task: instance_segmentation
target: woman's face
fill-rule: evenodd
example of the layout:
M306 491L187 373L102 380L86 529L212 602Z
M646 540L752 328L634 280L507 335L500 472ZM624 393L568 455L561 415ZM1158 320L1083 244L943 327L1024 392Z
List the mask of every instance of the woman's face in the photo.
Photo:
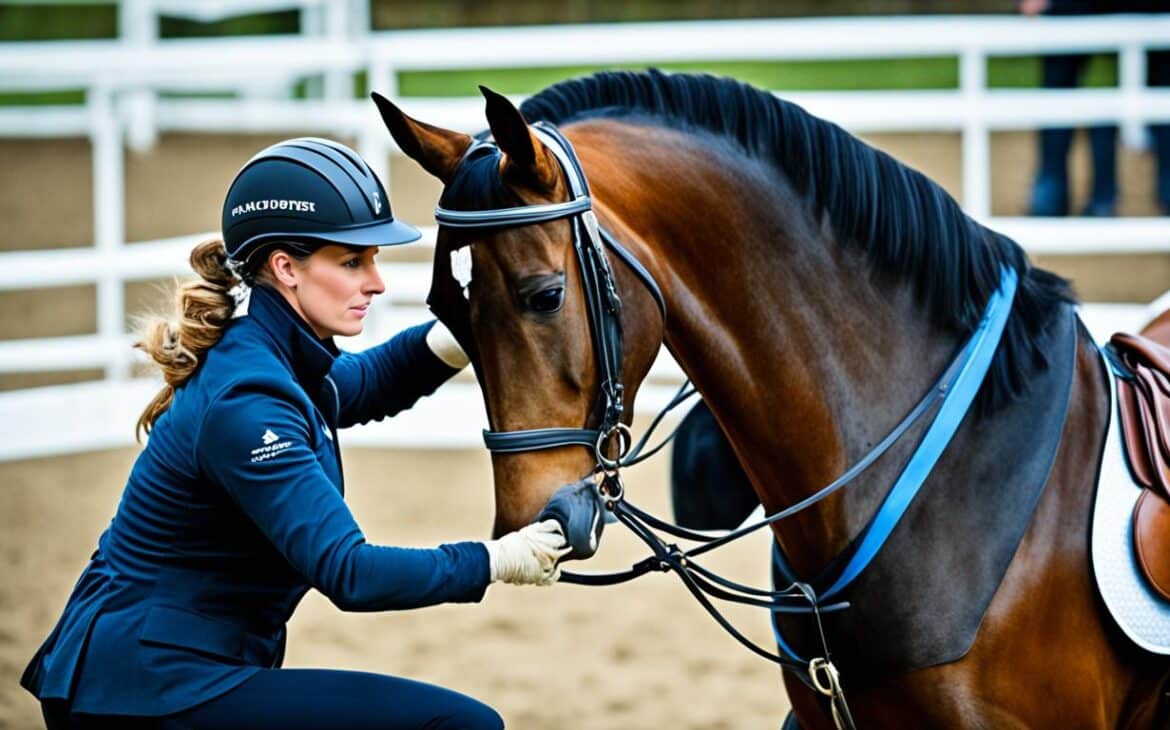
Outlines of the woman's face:
M301 263L289 257L286 265L277 253L273 255L272 265L276 268L277 278L287 286L281 287L286 298L320 338L357 335L363 330L365 317L373 296L384 292L385 286L375 266L376 247L354 247L338 245L325 245L315 251Z

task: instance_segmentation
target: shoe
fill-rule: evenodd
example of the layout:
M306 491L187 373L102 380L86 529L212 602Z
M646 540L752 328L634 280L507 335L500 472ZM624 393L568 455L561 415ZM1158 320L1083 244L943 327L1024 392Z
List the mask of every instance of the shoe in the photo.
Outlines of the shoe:
M1089 201L1081 211L1081 217L1116 217L1117 214L1115 201L1110 200L1102 201Z
M1030 215L1044 217L1066 216L1068 212L1068 189L1067 182L1048 178L1038 178L1033 187L1030 211Z

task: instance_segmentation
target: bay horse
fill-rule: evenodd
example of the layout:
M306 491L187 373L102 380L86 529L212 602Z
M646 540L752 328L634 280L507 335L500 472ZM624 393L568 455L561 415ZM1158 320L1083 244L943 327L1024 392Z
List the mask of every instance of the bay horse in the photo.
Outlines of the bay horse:
M924 176L792 104L733 80L652 72L605 73L553 85L520 107L484 88L492 144L417 121L375 94L383 119L401 149L444 183L429 305L467 350L482 388L490 426L497 535L529 523L559 486L593 473L604 450L581 434L617 434L662 342L692 379L733 447L768 515L802 501L864 458L934 386L985 329L1002 328L958 428L870 566L842 594L849 608L820 617L776 615L777 638L796 656L831 648L858 728L1142 728L1154 725L1170 671L1166 658L1139 651L1112 625L1095 593L1086 550L1096 468L1108 418L1108 377L1093 341L1075 319L1068 282L1031 265L1018 244L968 218L942 189ZM853 555L894 482L934 426L904 419L905 432L849 486L773 526L779 571L814 585ZM801 728L834 727L833 709L793 671L783 678ZM589 183L586 195L570 177L565 155L528 121L556 124ZM598 261L575 251L593 213L614 243ZM1003 321L986 326L997 297ZM610 284L610 292L583 285L589 278Z

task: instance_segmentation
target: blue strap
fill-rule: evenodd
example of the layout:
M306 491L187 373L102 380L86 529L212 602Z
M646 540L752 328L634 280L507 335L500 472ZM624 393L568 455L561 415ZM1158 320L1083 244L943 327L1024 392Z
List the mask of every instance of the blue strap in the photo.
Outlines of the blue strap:
M969 341L964 354L966 361L955 378L922 442L910 460L883 503L858 548L839 577L820 597L821 601L829 600L847 587L867 567L886 541L956 432L980 388L1000 341L1012 304L1017 284L1017 274L1013 268L1002 267L1000 287L991 295L974 337Z

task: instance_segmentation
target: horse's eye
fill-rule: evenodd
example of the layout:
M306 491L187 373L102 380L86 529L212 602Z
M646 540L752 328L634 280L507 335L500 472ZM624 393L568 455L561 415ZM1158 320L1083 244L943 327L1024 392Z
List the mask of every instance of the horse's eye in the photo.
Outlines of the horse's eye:
M555 286L534 293L528 297L526 304L529 310L534 312L546 314L558 311L561 307L563 303L564 288L560 286Z

